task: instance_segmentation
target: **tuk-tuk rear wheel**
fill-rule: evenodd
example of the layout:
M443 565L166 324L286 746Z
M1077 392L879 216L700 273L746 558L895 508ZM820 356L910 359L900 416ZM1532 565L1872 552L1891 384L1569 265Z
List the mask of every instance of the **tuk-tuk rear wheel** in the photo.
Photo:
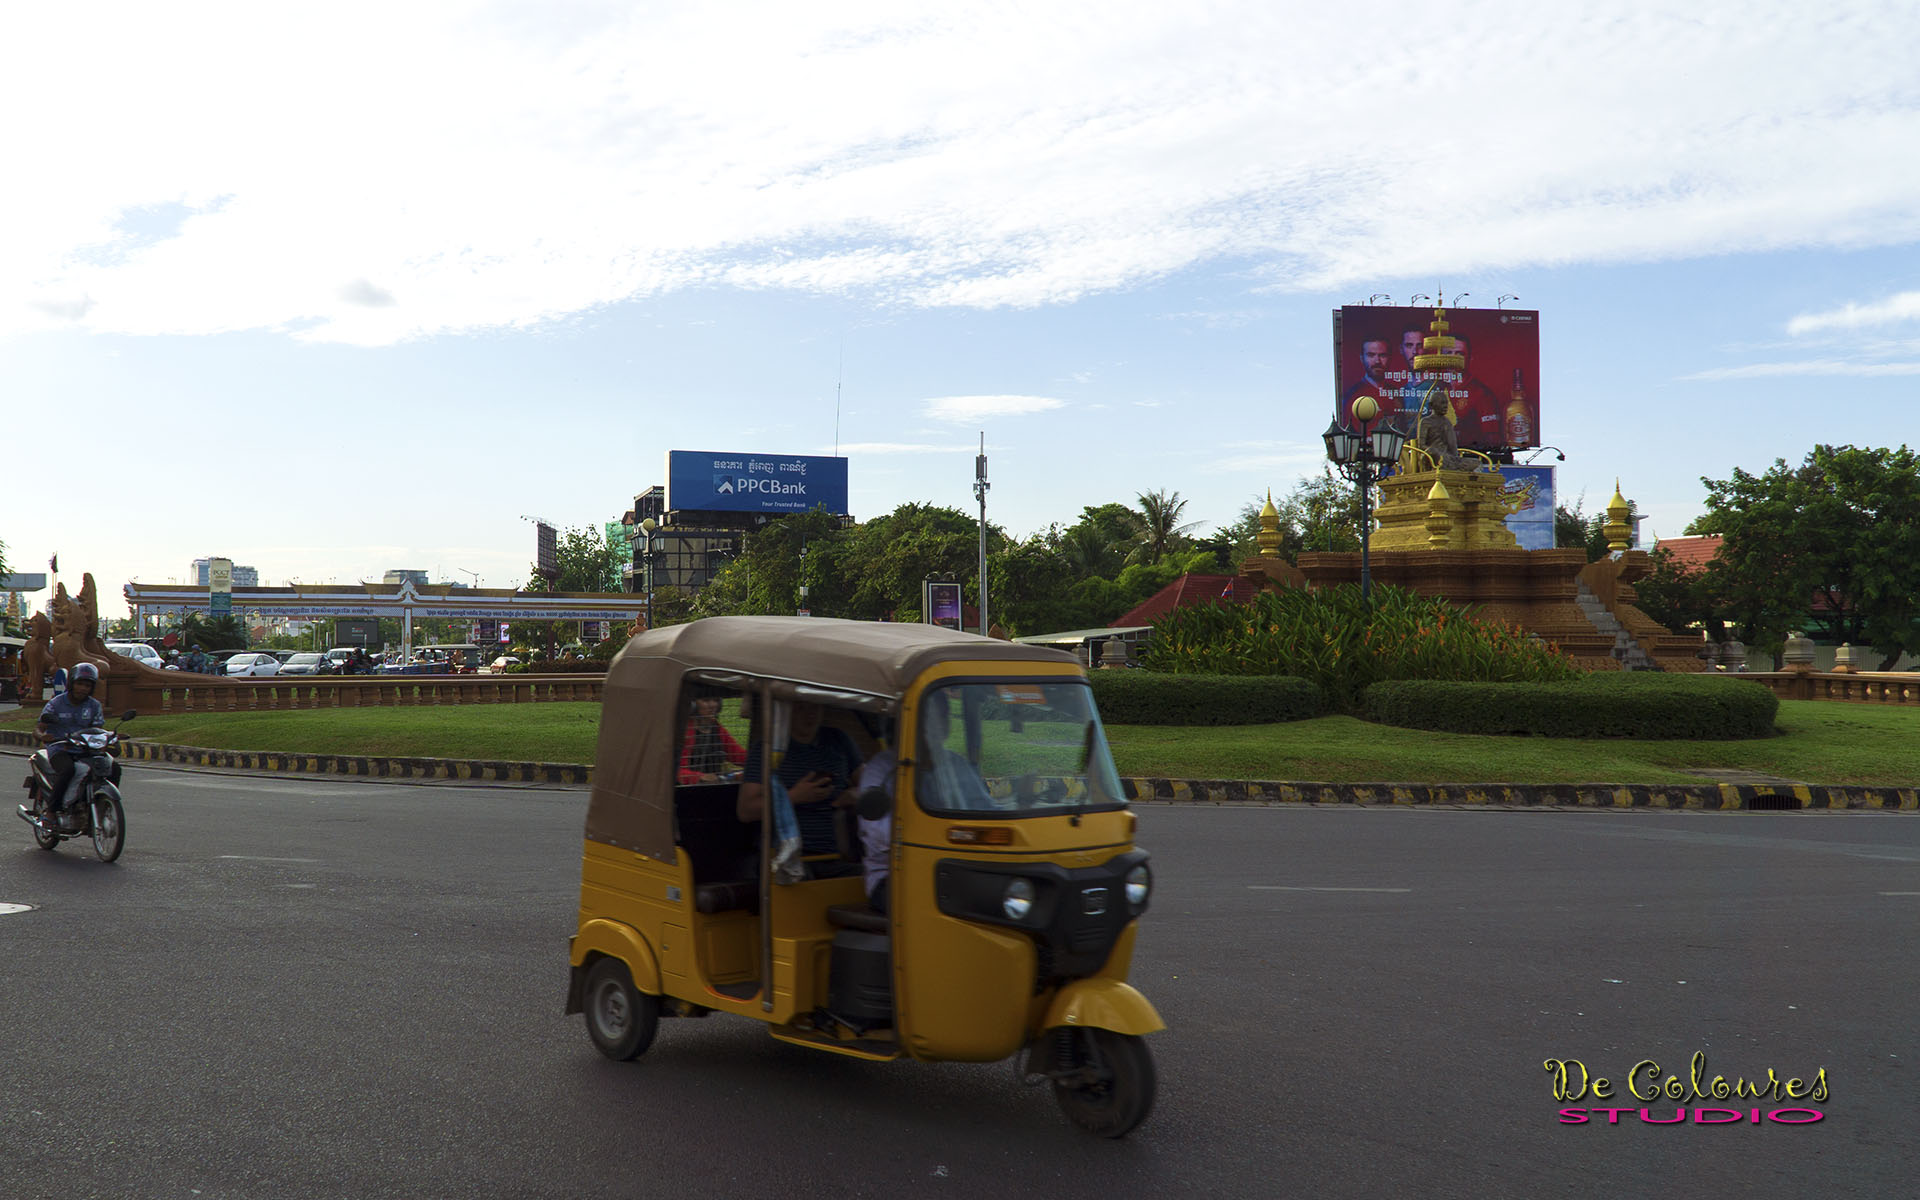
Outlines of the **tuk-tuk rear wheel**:
M602 1054L616 1061L627 1061L637 1057L648 1049L656 1033L659 1014L659 998L639 991L634 987L628 967L618 958L606 957L595 962L588 972L583 990L584 1010L589 1037Z
M1057 1078L1054 1084L1055 1099L1068 1119L1081 1130L1101 1136L1118 1139L1128 1134L1149 1116L1155 1099L1157 1077L1150 1050L1143 1038L1096 1028L1054 1031L1063 1042L1056 1052L1055 1069L1083 1076L1072 1084Z

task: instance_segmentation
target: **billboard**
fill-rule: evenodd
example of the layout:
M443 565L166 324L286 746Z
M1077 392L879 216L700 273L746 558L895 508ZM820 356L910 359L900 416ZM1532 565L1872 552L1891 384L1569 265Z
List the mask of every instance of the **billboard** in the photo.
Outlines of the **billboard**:
M215 621L230 616L233 580L233 561L225 558L212 558L209 562L210 615Z
M822 504L837 515L847 515L847 461L844 457L785 456L697 451L669 451L667 455L667 508L672 511L714 511L764 513L802 513Z
M544 522L536 522L537 546L536 573L550 580L557 579L560 574L557 557L557 539L555 527Z
M380 624L379 618L343 618L334 620L334 645L341 646L373 647L381 645Z
M961 630L962 616L962 590L959 582L925 581L923 585L923 619L926 623L953 630Z
M1504 489L1515 506L1506 519L1507 528L1516 535L1520 549L1530 550L1555 548L1555 467L1509 466L1499 468L1505 479Z
M1435 309L1422 307L1345 306L1334 313L1336 372L1335 415L1340 424L1351 425L1351 404L1361 395L1373 396L1387 415L1400 414L1411 430L1425 398L1436 386L1444 386L1453 410L1459 446L1484 452L1541 446L1539 395L1539 313L1534 310L1444 309L1450 348L1465 357L1464 369L1418 372L1412 359L1425 350L1424 341L1434 335Z

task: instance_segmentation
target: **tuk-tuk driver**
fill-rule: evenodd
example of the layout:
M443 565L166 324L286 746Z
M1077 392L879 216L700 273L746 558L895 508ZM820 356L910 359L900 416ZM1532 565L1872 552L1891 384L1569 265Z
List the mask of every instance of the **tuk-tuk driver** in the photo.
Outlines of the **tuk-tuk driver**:
M795 702L791 707L789 741L776 774L790 798L801 837L802 855L835 855L840 851L836 825L836 810L854 806L853 784L862 761L851 739L843 731L823 725L824 709L819 703ZM749 750L737 801L737 817L744 822L760 821L767 805L763 757L764 742L756 739ZM855 873L861 869L858 863L815 862L809 865L814 878Z
M996 807L978 770L965 756L947 746L950 724L947 698L936 694L921 710L920 794L923 803L935 808L985 811Z

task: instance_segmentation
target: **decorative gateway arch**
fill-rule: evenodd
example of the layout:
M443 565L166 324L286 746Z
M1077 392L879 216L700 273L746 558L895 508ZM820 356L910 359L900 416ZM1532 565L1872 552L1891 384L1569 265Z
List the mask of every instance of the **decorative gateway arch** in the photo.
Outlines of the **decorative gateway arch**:
M529 592L511 589L468 588L445 584L424 586L406 582L347 585L294 585L278 587L232 587L231 609L257 612L296 619L398 617L402 622L402 645L410 653L414 619L534 621L560 620L640 623L646 610L645 595L627 593ZM127 583L123 593L142 637L146 636L147 617L212 611L211 586Z

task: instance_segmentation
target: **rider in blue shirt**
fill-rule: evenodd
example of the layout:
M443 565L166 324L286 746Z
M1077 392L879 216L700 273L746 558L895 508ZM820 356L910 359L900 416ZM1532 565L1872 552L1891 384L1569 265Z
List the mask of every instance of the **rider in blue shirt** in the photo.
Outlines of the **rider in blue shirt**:
M104 726L104 709L94 696L99 676L98 670L92 663L82 662L71 671L66 692L56 696L44 706L34 730L43 744L63 742L74 733ZM52 749L47 753L54 776L52 792L43 805L44 822L56 823L59 810L75 769L72 755L63 749Z

